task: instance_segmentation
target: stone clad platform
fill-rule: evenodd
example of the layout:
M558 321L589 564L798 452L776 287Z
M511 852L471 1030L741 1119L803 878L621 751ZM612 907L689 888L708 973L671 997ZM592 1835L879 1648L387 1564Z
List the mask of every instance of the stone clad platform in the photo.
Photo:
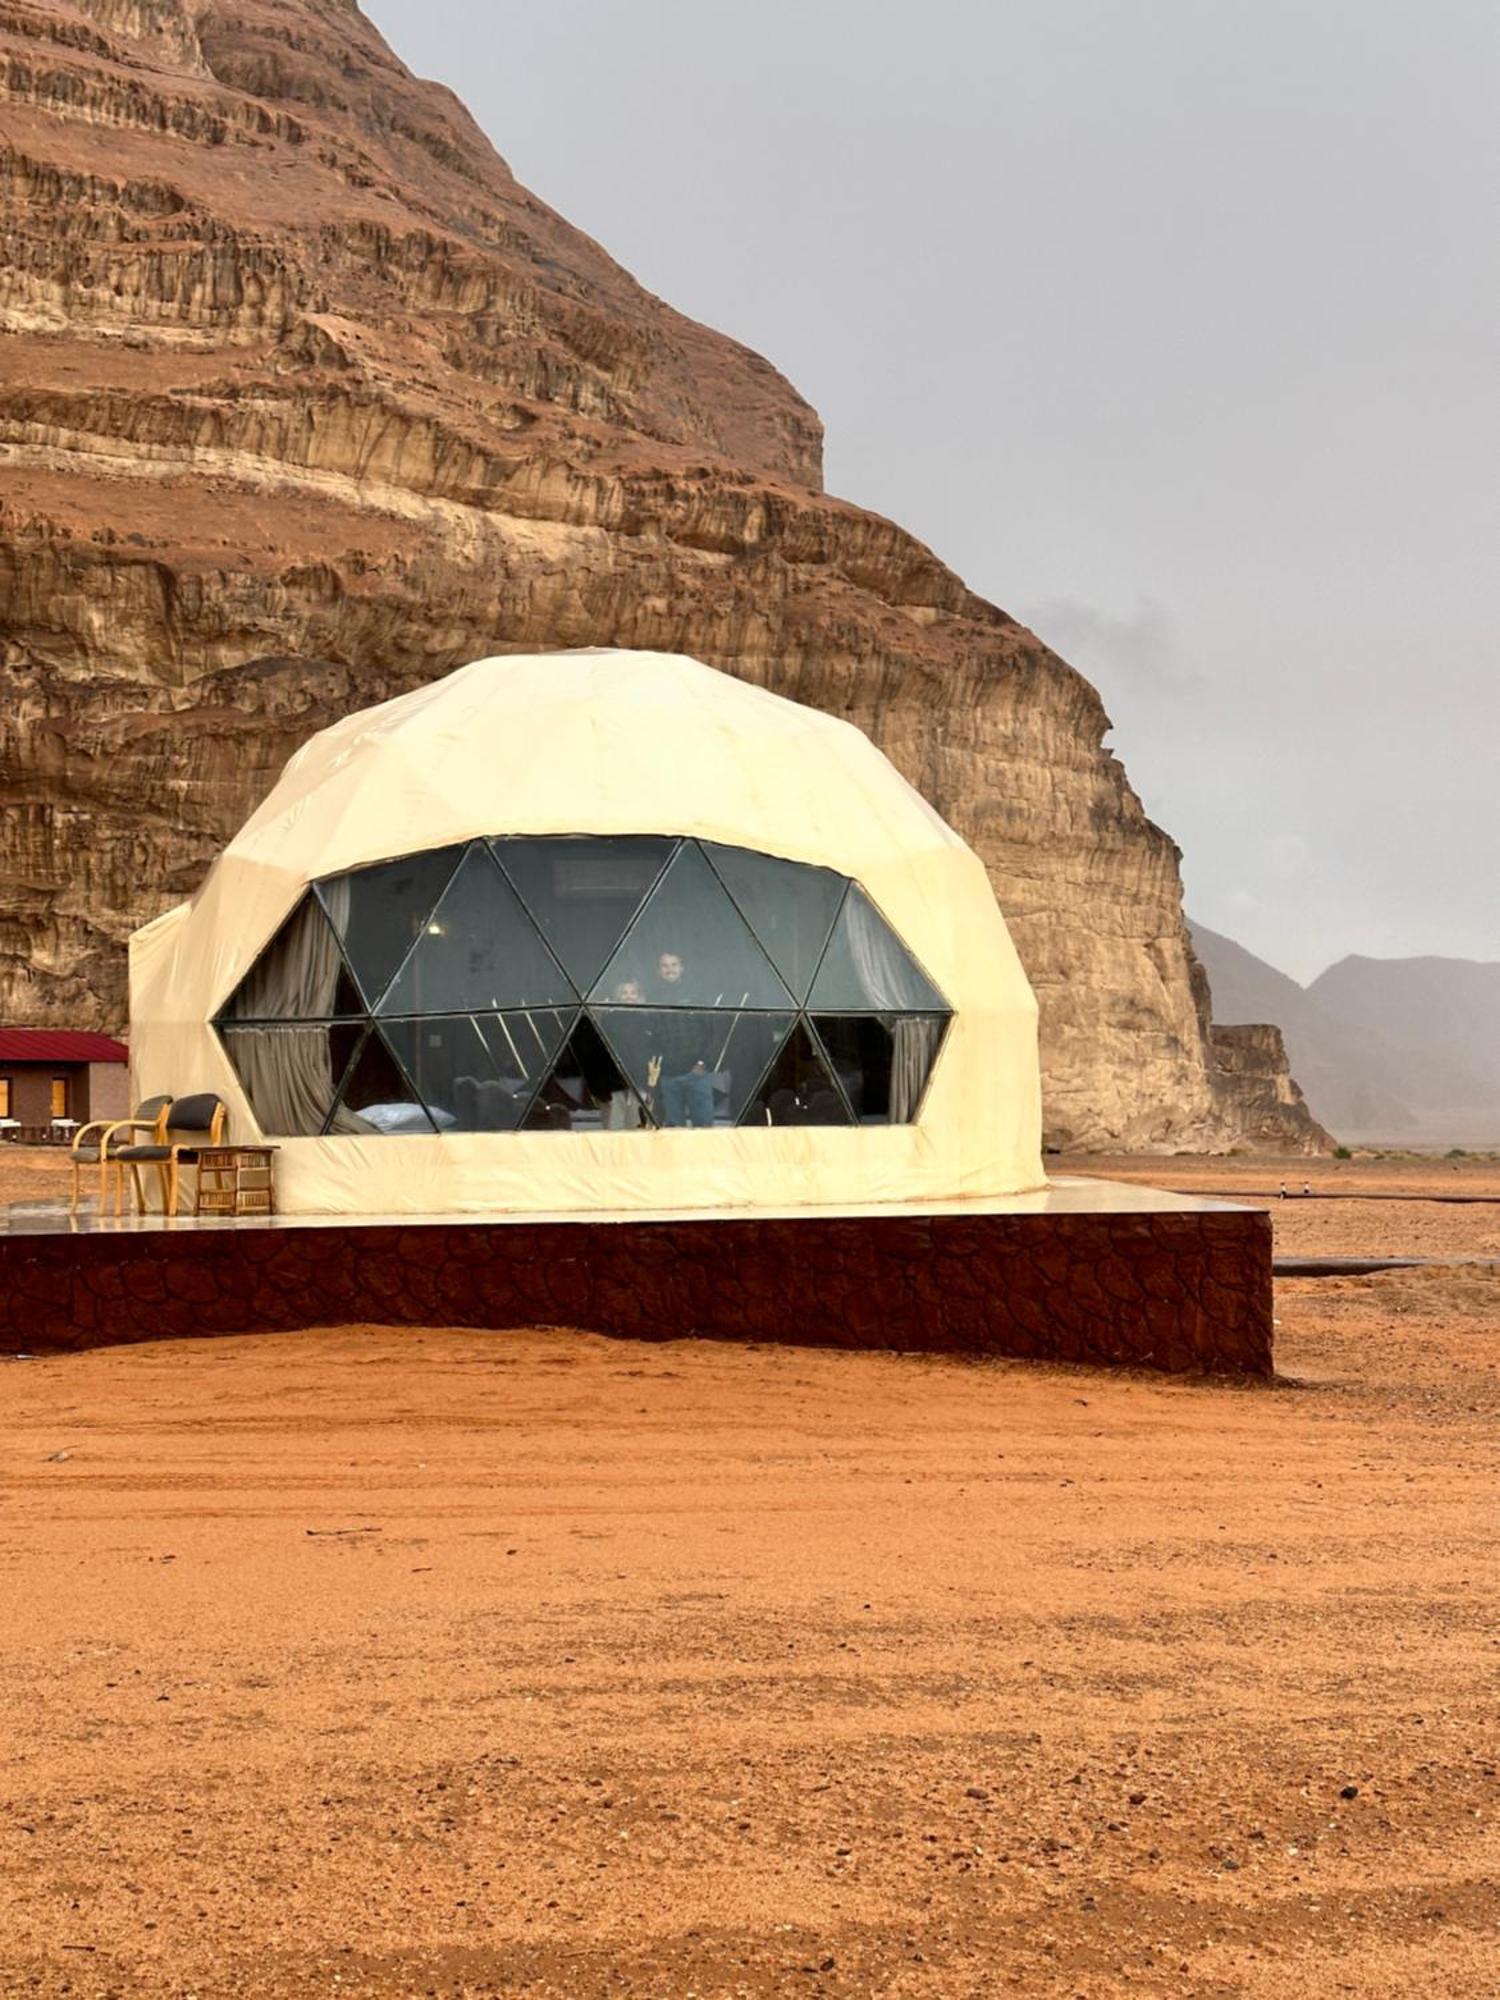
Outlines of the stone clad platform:
M616 1217L600 1214L256 1219L70 1218L65 1208L19 1204L0 1214L0 1351L52 1352L155 1339L360 1323L501 1328L560 1326L636 1338L705 1337L1136 1366L1163 1370L1268 1376L1272 1371L1271 1224L1265 1211L1123 1184L1069 1178L1030 1195L966 1204L762 1211L680 1211Z

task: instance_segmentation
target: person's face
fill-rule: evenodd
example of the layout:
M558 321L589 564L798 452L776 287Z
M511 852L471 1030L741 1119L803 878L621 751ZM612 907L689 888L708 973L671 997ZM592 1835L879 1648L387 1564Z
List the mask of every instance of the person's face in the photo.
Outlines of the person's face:
M639 1004L643 998L643 992L639 981L632 979L625 979L618 984L614 996L617 1001L623 1004Z
M663 983L670 985L680 982L683 971L683 965L680 956L673 952L662 952L658 960L658 974Z

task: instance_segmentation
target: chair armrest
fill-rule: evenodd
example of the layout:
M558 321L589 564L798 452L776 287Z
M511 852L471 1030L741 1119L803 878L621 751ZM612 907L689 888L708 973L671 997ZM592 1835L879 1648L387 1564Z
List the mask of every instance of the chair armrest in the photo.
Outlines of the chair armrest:
M71 1141L71 1150L76 1152L89 1133L98 1130L103 1131L107 1136L100 1142L103 1147L108 1144L108 1135L115 1127L115 1121L105 1120L94 1120L78 1128Z
M112 1121L97 1121L106 1125L104 1136L100 1143L102 1151L107 1151L116 1134L121 1131L141 1130L154 1133L156 1129L156 1121L149 1119L128 1118Z

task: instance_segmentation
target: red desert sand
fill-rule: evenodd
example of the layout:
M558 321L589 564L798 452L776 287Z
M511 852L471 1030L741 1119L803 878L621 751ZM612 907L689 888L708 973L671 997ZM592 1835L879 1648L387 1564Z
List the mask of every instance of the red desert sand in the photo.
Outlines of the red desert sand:
M1280 1285L1279 1386L1242 1387L1053 1368L679 1342L652 1346L560 1331L410 1333L354 1327L0 1363L0 1614L7 1808L0 1825L0 1993L81 1996L874 1996L1478 1996L1500 1986L1496 1777L1500 1699L1500 1273L1477 1266ZM1334 1201L1275 1215L1303 1251L1348 1249ZM1140 1177L1250 1187L1264 1164L1150 1161ZM1494 1207L1452 1208L1459 1255L1494 1241ZM1385 1250L1409 1249L1403 1203L1367 1204ZM1494 1166L1440 1181L1500 1195Z

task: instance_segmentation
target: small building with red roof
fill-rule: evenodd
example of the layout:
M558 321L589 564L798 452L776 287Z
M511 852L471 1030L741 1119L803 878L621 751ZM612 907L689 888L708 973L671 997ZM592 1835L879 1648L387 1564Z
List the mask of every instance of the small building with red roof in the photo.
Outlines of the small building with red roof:
M102 1118L129 1116L128 1053L125 1043L101 1033L53 1029L0 1027L0 1131L8 1138L36 1139L66 1135L72 1126Z

